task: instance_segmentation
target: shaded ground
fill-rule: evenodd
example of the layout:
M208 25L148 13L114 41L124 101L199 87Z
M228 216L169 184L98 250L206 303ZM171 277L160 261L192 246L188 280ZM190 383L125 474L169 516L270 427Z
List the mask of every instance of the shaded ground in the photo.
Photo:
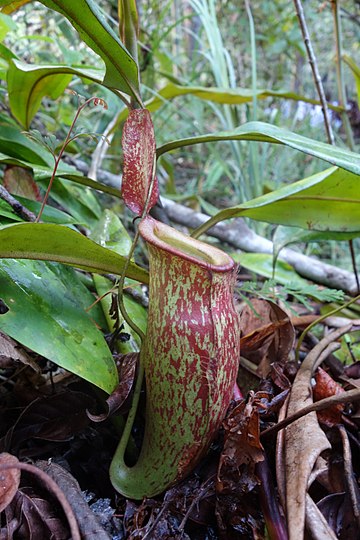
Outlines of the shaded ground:
M320 341L311 333L307 334L299 350L300 364L295 357L297 340L302 331L316 316L310 315L288 316L280 307L264 300L252 300L252 307L242 306L242 328L241 357L238 382L245 399L236 394L217 439L193 474L160 497L139 502L127 500L114 492L108 477L108 468L119 438L120 428L110 418L100 423L90 421L86 411L99 412L101 405L92 387L19 346L0 333L1 403L0 415L1 513L0 538L28 539L33 538L64 540L74 536L58 500L58 496L71 503L82 538L151 539L208 539L287 538L287 528L291 538L302 538L305 525L308 538L359 538L359 416L358 411L360 367L355 358L346 368L333 354L337 343L348 344L350 359L356 348L356 341L341 336L359 328L359 322L334 317L324 321L316 334L324 336ZM302 416L280 431L278 423L289 417L292 421L305 407L320 408L322 399L328 399L327 408ZM122 379L124 408L134 370L130 370ZM18 462L36 466L20 473L10 467ZM53 478L62 491L62 495L54 494L51 482L39 470ZM139 416L134 438L141 440L142 420Z

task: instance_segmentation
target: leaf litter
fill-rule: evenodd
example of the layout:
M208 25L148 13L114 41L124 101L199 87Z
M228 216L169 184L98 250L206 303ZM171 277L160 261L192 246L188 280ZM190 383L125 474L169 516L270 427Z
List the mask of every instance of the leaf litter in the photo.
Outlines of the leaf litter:
M359 425L360 376L359 361L337 371L328 360L338 346L343 334L350 332L352 324L329 332L330 327L323 323L325 337L319 341L305 340L300 353L301 363L295 360L296 328L301 328L301 317L295 317L271 301L257 299L242 309L241 355L238 382L245 399L234 400L217 438L194 472L181 483L170 488L163 496L138 502L127 500L115 493L108 479L108 467L121 431L121 416L128 410L136 371L136 354L116 357L121 383L106 402L85 382L73 376L54 378L48 362L29 351L24 351L5 335L1 336L0 435L0 457L1 507L0 538L51 538L58 540L73 537L65 514L46 484L27 471L17 469L29 464L54 481L73 510L82 538L149 539L215 540L220 539L357 538L360 530L359 509ZM133 436L133 450L141 445L143 419L140 413ZM102 522L89 507L89 501L92 508L102 507ZM91 415L101 405L107 412Z

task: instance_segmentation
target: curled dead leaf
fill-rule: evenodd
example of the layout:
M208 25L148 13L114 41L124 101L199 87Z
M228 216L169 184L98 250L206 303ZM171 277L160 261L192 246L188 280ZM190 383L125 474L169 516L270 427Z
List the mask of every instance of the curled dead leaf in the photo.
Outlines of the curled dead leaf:
M263 447L260 441L259 414L258 408L254 404L255 397L253 393L247 403L243 401L235 407L223 424L225 432L224 439L224 447L220 458L217 477L216 487L217 493L230 493L235 491L245 493L250 492L259 482L255 470L256 464L264 459Z
M314 401L316 402L333 395L344 393L345 391L326 371L319 367L315 375L315 379L316 383L313 389L313 393ZM331 428L341 423L341 416L345 407L343 403L338 404L317 413L319 422Z
M288 359L294 340L295 333L294 328L286 312L274 303L266 300L256 299L252 301L251 306L245 306L241 314L241 320L242 336L240 341L241 355L257 365L257 372L259 376L266 377L271 369L271 364L275 362L285 363Z
M119 355L117 362L119 377L119 384L107 399L106 402L108 409L106 413L95 415L87 411L87 414L90 420L94 422L101 422L105 420L110 416L116 412L127 413L127 407L134 383L137 366L139 359L139 353L131 353L123 355Z
M14 165L7 165L4 173L3 184L6 189L13 195L21 196L30 200L41 201L40 191L38 185L35 181L33 172L26 168Z
M14 367L15 362L19 362L25 365L29 365L35 372L40 373L41 371L38 365L24 350L17 342L5 334L0 331L0 367L4 369L7 368Z

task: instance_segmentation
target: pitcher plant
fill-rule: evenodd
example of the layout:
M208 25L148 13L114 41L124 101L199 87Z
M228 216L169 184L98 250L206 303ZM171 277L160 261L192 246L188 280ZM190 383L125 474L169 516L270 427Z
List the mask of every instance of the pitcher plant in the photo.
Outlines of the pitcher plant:
M204 454L219 428L230 402L236 378L240 351L240 334L239 317L234 305L233 294L236 266L231 257L219 249L185 235L147 215L140 223L139 231L148 248L150 273L148 326L141 352L141 360L144 364L146 387L146 419L144 436L139 458L134 467L125 465L121 443L112 461L110 475L114 487L125 496L136 499L157 495L188 474Z

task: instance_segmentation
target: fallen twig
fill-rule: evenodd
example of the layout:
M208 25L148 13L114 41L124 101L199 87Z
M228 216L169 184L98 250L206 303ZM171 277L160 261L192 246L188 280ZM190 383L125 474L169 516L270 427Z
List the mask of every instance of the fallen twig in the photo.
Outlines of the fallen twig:
M337 404L342 403L346 403L360 400L360 387L355 389L351 390L325 398L306 407L298 411L275 425L268 428L261 432L261 437L272 435L283 429L296 420L314 411L320 411Z

